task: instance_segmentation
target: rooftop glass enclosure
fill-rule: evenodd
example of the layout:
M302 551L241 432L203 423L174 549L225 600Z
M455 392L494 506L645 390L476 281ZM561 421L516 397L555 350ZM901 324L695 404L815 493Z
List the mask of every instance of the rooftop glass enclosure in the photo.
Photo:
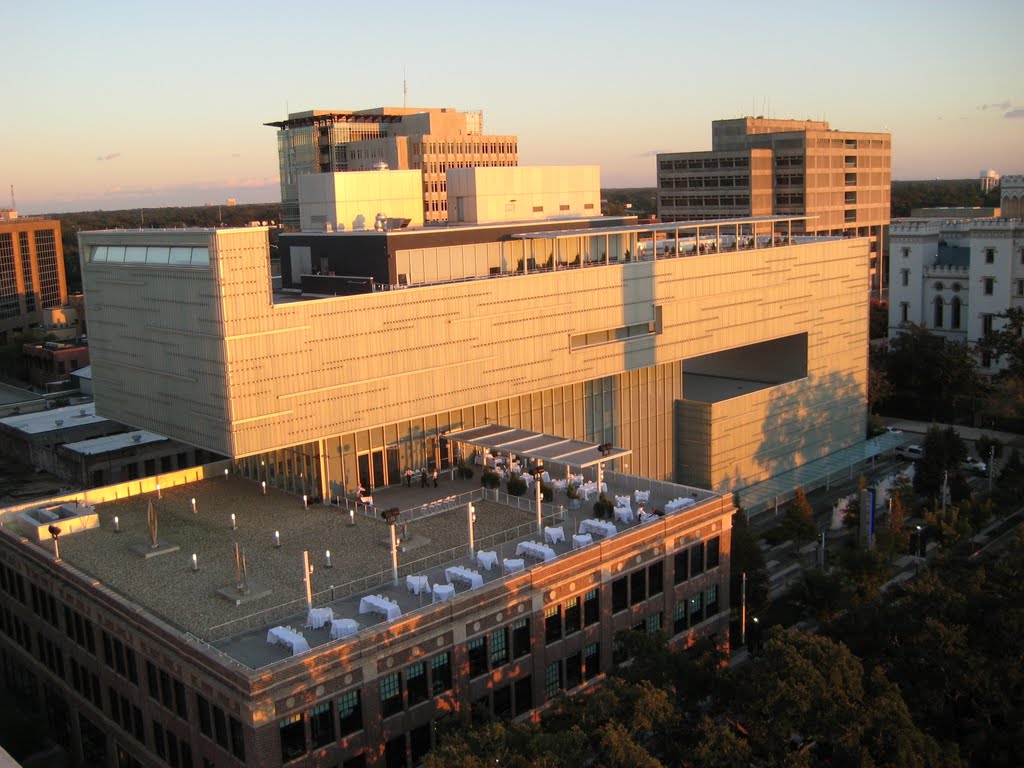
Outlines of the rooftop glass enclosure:
M510 242L502 243L504 263L516 272L565 268L769 247L793 243L793 222L806 220L805 216L795 217L760 217L721 221L681 222L646 225L512 234Z

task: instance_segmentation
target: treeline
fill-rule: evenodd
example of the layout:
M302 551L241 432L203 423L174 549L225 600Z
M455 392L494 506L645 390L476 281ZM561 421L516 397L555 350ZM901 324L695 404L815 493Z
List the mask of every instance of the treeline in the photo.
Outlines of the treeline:
M78 249L78 232L109 229L168 228L228 226L243 226L252 221L280 222L280 202L226 206L208 205L204 206L151 208L107 211L103 210L67 213L43 214L47 218L58 219L61 223L62 242L69 292L81 292L81 280Z
M983 193L978 179L944 180L937 179L914 181L893 181L891 185L891 216L895 218L909 216L914 208L952 207L999 207L1000 195L998 187L989 193Z

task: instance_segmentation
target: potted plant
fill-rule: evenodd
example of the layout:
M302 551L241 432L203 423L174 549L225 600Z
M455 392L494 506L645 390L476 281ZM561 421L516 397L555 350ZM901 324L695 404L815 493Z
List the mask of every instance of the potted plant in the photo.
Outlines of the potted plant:
M481 476L481 485L486 488L491 489L497 489L500 484L500 477L493 471L489 469L485 469Z
M606 494L602 493L594 505L594 516L599 519L609 518L613 515L614 509L614 503L607 498Z
M574 485L569 485L567 489L568 507L571 510L576 510L580 509L581 503L581 497L578 490L578 486Z
M554 498L554 488L550 485L542 482L541 487L542 499L544 502L551 503Z
M457 472L460 477L464 479L471 479L473 476L473 469L464 461L466 460L460 458L457 467Z
M510 495L517 496L521 496L527 491L527 485L525 480L518 476L513 474L507 481L506 485L507 491Z

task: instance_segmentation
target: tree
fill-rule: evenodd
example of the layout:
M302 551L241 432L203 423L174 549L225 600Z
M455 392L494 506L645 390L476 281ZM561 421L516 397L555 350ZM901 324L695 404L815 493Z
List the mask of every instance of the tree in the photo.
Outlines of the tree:
M742 575L747 575L747 600L748 612L752 614L763 614L767 609L770 602L769 591L769 581L764 557L756 538L751 531L744 511L739 507L732 520L730 566L730 599L731 607L740 608Z
M906 410L932 420L952 420L959 409L965 407L986 391L985 381L976 369L977 362L974 352L966 343L951 341L911 322L902 327L902 331L890 342L888 358L888 376L893 385L893 398Z
M802 487L797 487L793 499L787 507L782 525L788 537L794 539L799 545L815 538L817 533L817 528L814 521L813 510Z
M995 314L995 318L1003 321L999 328L995 328L977 342L977 348L982 352L992 355L994 362L1003 362L1007 367L998 375L1019 379L1024 378L1024 331L1024 307L1011 307L1003 312Z
M869 413L874 413L878 406L889 398L893 392L893 387L888 374L885 354L873 352L869 354L867 401Z
M860 660L844 645L824 637L775 628L769 632L761 654L737 673L736 694L731 703L737 721L748 730L755 764L784 766L829 764L839 766L897 765L918 768L944 764L938 744L917 728L898 689L878 671L867 674Z
M951 477L959 473L959 466L967 457L966 445L954 428L950 427L942 428L933 425L927 432L923 445L925 455L915 464L914 489L920 494L927 497L939 497L941 501L944 485L949 483ZM962 498L961 494L950 498ZM962 493L963 485L958 488Z

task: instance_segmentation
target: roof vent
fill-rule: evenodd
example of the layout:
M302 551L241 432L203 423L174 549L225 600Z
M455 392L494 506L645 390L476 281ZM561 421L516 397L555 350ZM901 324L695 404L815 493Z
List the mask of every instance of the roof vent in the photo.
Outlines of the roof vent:
M136 433L132 435L132 440L134 443L138 443L142 440L142 435L138 433Z
M63 419L57 419L56 418L55 423L57 427L61 427L63 425L64 421Z

